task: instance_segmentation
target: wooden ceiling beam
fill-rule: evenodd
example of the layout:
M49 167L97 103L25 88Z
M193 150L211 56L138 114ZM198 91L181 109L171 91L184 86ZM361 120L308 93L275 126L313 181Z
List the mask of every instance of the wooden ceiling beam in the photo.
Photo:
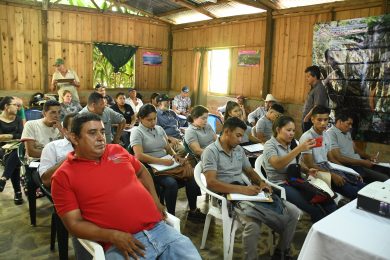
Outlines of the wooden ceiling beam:
M257 8L258 8L268 11L272 11L272 9L265 5L259 2L258 2L251 0L235 0L235 1L240 3L243 4Z
M281 7L279 1L280 0L275 1L275 3L270 0L253 0L268 7L273 10L277 10L282 8Z
M214 19L219 18L213 14L202 7L198 7L189 3L184 0L171 0L169 1L174 2L182 6L195 11L203 14Z
M157 14L158 17L162 17L167 16L178 13L189 10L187 9L189 8L181 8L177 9L169 11L163 13ZM222 3L226 3L231 1L233 0L218 0L218 2L216 3L211 2L207 2L201 5L204 8L210 6L216 6Z

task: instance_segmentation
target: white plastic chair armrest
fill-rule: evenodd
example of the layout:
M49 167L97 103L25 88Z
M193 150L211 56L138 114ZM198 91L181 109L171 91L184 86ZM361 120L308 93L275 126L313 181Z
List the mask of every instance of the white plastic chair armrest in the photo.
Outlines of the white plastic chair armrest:
M167 224L173 227L174 228L180 233L180 219L173 215L167 212L167 216L166 220Z
M105 256L104 251L102 246L96 242L89 240L78 238L77 238L80 243L93 257L93 259L98 260L105 260Z

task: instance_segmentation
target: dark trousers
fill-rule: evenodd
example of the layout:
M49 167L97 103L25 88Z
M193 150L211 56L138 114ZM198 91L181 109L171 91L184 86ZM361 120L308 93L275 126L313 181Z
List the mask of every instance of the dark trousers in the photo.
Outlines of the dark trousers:
M196 183L194 177L186 181L182 180L178 180L170 176L156 176L155 179L156 183L161 186L161 192L160 196L164 198L167 209L170 214L175 215L175 211L178 189L185 186L186 190L186 194L190 209L193 210L197 208L196 204L197 202L197 197L200 193L200 189Z
M280 185L285 188L287 201L288 201L310 215L311 217L312 222L314 223L331 213L337 209L337 206L333 200L330 200L329 202L318 204L320 205L310 203L308 200L306 200L299 190L295 188L285 184Z
M386 167L382 167L375 164L372 168L368 168L360 166L351 166L349 167L353 169L360 174L366 183L370 183L375 181L379 181L383 182L389 179L390 177L390 169Z
M11 179L12 185L15 193L21 191L20 178L20 166L21 166L16 149L14 149L8 154L4 156L4 171L2 177L8 179L6 180Z

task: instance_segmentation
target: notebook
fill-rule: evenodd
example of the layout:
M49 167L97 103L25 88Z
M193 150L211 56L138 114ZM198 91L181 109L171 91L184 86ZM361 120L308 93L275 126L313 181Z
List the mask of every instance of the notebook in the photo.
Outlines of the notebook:
M254 144L243 146L243 148L249 152L254 153L252 152L256 152L263 151L264 150L264 146L260 143L256 144Z
M273 200L270 194L263 191L262 191L257 195L252 196L241 194L235 193L231 193L227 195L228 200L239 201L250 201L269 202L273 202Z
M160 158L163 159L170 159L174 160L174 162L173 164L169 166L157 164L150 164L148 165L154 169L159 172L160 171L164 171L172 169L177 167L181 165L175 161L172 157L171 155L167 155L163 157Z

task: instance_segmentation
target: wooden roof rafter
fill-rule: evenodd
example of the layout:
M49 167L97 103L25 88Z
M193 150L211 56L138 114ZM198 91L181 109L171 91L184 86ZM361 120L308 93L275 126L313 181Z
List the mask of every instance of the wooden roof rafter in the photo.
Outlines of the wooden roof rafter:
M214 19L217 18L219 18L207 10L202 6L196 6L184 0L170 0L170 1L178 4L182 6L191 10L193 10L200 13L205 15Z
M273 11L281 9L281 7L279 1L279 0L275 1L278 3L275 3L270 0L234 0L234 1L250 6L257 8L263 9L267 11Z
M162 13L157 14L156 16L161 17L167 16L178 13L189 10L185 7L181 8L180 8L173 10ZM216 3L211 2L207 2L201 5L203 9L204 8L211 6L218 6L219 4L229 2L233 0L218 0L218 2Z
M154 15L153 13L147 12L141 9L135 7L119 0L108 0L108 2L117 6L118 7L122 7L141 13L141 14L146 16L163 22L166 24L173 24L173 22L167 19L162 18Z

